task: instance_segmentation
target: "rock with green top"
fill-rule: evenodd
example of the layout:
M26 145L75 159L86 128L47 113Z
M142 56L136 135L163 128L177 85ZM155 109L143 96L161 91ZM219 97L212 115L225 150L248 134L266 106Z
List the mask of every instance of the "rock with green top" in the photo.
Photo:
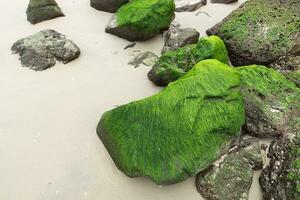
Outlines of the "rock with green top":
M254 65L237 68L241 76L241 84L242 88L241 92L244 98L246 117L246 122L245 127L250 134L260 137L269 137L284 135L284 128L286 125L287 121L294 117L294 114L300 94L300 90L291 82L285 78L282 74L264 66Z
M26 13L27 13L27 19L30 23L35 24L36 24L43 21L48 20L55 18L65 16L56 2L55 0L30 0Z
M164 30L168 29L168 28L174 17L175 4L173 0L133 0L119 8L116 14L114 15L106 28L106 32L113 34L126 39L130 41L141 41L149 39L155 36Z
M90 2L92 7L98 10L109 12L113 13L117 11L117 9L121 7L123 5L129 2L129 0L91 0Z
M242 140L236 148L222 158L207 170L200 172L197 176L196 181L196 185L198 190L205 199L212 200L248 200L249 190L251 186L253 177L253 170L257 170L262 169L263 163L261 155L261 151L258 138L247 138Z
M234 66L238 66L256 64L260 64L267 65L273 62L280 57L287 54L292 49L296 42L300 37L300 5L299 0L249 0L223 20L223 21L207 31L207 35L217 35L223 39L229 52L229 56Z
M202 61L180 79L168 85L164 90L153 96L121 106L103 114L97 128L98 134L118 168L130 177L147 176L160 185L166 185L176 183L194 175L208 167L223 154L227 152L231 142L239 137L241 127L245 122L243 101L240 91L240 77L238 72L224 63L213 59Z
M197 63L202 60L209 59L216 59L228 65L228 56L226 48L223 42L219 37L215 36L211 36L209 37L202 37L197 44L193 44L185 46L174 51L169 51L163 54L148 74L148 78L155 84L159 86L166 86L171 82L176 80L185 74Z

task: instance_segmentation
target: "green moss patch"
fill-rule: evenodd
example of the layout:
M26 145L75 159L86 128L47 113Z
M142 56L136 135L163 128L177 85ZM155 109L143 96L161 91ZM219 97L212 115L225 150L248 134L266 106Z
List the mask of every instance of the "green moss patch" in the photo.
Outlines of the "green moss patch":
M242 89L241 91L244 98L247 117L246 127L250 133L264 137L276 136L282 134L287 120L292 116L300 95L300 90L295 85L295 84L286 79L283 75L276 71L263 66L254 65L237 68L241 75L241 83Z

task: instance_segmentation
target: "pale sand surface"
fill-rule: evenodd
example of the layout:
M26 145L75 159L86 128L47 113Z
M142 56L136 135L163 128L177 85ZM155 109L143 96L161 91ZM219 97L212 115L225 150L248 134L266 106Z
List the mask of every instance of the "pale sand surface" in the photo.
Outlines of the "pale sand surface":
M111 14L98 11L91 8L88 0L62 0L58 1L66 17L56 19L33 26L27 22L25 12L28 2L24 0L0 0L0 6L2 10L0 14L0 56L1 60L0 69L0 194L1 200L110 200L197 200L201 199L194 186L194 177L179 184L166 187L158 187L146 178L130 179L117 169L95 132L96 125L103 112L125 103L151 95L159 91L146 77L149 67L136 68L126 65L130 58L130 50L122 50L129 42L111 35L104 33L105 26L109 19ZM11 55L10 47L16 40L44 29L54 29L66 35L76 43L83 50L80 58L66 65L59 64L48 70L41 72L37 72L21 67L18 57ZM197 11L206 11L211 17L204 14L186 13L177 14L176 20L185 26L196 27L203 37L206 29L212 26L223 18L241 3L230 5L208 5ZM159 53L163 44L161 35L152 40L138 44L135 48L143 51L148 50ZM258 189L254 187L252 200L258 200Z

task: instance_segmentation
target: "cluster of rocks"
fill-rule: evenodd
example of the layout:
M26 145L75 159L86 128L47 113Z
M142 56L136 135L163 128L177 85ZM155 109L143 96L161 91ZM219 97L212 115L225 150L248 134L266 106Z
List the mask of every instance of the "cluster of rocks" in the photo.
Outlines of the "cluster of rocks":
M118 107L103 114L97 128L98 134L118 168L130 177L147 176L160 186L177 183L197 174L196 186L201 195L208 200L246 200L252 183L253 171L263 169L260 181L265 200L295 200L300 198L299 186L300 182L299 152L300 138L300 5L299 0L249 0L216 25L207 31L208 37L202 37L194 28L184 28L173 22L175 11L193 11L206 4L207 0L91 0L91 6L99 10L114 13L105 31L131 41L147 40L164 31L164 44L161 57L149 52L140 53L128 63L137 67L141 64L153 67L148 74L149 79L157 86L166 86L163 90L156 95ZM12 47L13 52L19 54L22 65L31 69L39 71L52 67L58 61L66 63L79 57L81 51L76 44L55 30L44 30L15 42ZM33 24L65 15L54 0L30 0L27 12L27 20ZM274 138L267 153L270 161L264 169L259 144L259 138ZM237 0L212 0L213 3L231 3ZM137 43L132 43L124 48L132 47Z
M147 176L157 183L165 185L179 182L198 173L196 180L197 189L203 197L209 200L227 200L248 199L249 190L252 183L253 170L264 170L259 180L266 200L292 200L300 198L299 187L300 180L299 157L300 120L299 57L300 4L295 0L280 1L276 0L252 0L245 3L221 22L207 31L209 37L199 38L199 34L195 29L182 27L173 23L164 34L164 46L160 58L150 53L138 55L140 64L144 58L155 57L156 61L148 75L149 79L158 86L167 86L160 93L148 98L121 106L105 113L98 124L97 132L118 168L130 177ZM264 163L259 142L260 138L274 138L268 152L270 163ZM197 7L206 1L188 1ZM175 11L180 11L178 5L175 0ZM235 1L222 1L222 3L230 3ZM229 67L230 62L237 68ZM263 164L268 166L263 169Z

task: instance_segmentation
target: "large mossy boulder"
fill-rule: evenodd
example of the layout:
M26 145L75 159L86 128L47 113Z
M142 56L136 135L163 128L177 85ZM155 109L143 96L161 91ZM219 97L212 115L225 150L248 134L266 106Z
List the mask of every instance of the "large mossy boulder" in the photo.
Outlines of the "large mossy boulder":
M55 18L65 16L56 2L55 0L30 0L26 13L27 13L27 19L30 23L35 24L36 24L43 21L48 20Z
M129 0L91 0L90 3L92 7L98 10L109 12L113 13L117 11L117 9L121 7L123 5L129 2Z
M300 90L295 85L295 84L286 79L285 76L274 70L263 66L254 65L237 68L241 76L241 90L244 100L246 116L246 122L245 127L250 134L260 137L272 137L284 134L286 125L289 120L295 117L295 111L299 109L298 107L300 95Z
M148 78L155 84L159 86L166 86L171 82L176 80L182 76L187 72L197 63L202 60L209 59L216 59L228 65L228 56L226 48L223 42L219 37L215 36L211 36L209 37L202 37L197 44L193 44L185 46L174 51L169 51L163 54L156 63L148 74Z
M168 28L174 17L175 4L173 0L133 0L126 4L121 7L113 17L106 28L106 32L113 34L131 41L141 41L149 39L160 33Z
M216 60L215 59L202 61L180 79L170 84L163 90L157 94L151 97L124 105L104 113L98 125L97 130L98 134L118 168L130 177L136 177L145 176L149 177L157 184L164 185L176 183L196 174L208 167L223 154L229 149L230 143L240 135L240 130L245 121L243 101L240 92L240 77L238 72L232 68Z
M228 49L230 58L234 66L238 66L256 64L260 64L267 65L273 62L280 57L286 54L292 50L297 41L300 37L300 5L299 0L249 0L223 20L223 21L207 31L207 35L217 35L223 39Z

